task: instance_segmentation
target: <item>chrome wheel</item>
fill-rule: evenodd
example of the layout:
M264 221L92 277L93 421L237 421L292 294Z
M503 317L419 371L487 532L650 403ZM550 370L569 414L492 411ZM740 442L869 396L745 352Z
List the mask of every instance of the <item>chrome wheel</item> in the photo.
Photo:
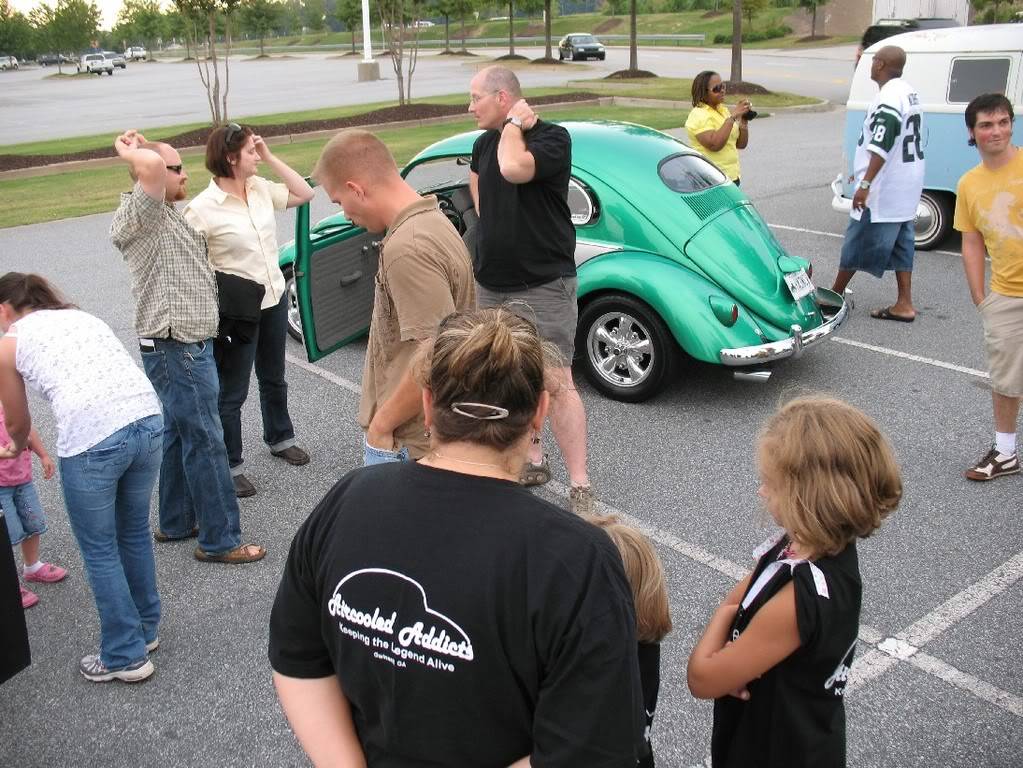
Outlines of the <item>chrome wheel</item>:
M292 269L288 269L285 273L286 283L286 293L288 298L287 321L289 334L298 341L303 341L302 322L299 307L296 283Z
M589 327L587 333L587 353L592 370L613 386L629 388L639 386L649 377L652 367L656 365L657 360L649 329L635 317L623 312L613 312L601 315Z
M941 193L934 193L930 191L924 191L918 204L914 228L915 248L922 250L926 250L936 247L948 234L951 223L952 212L951 205L947 196Z

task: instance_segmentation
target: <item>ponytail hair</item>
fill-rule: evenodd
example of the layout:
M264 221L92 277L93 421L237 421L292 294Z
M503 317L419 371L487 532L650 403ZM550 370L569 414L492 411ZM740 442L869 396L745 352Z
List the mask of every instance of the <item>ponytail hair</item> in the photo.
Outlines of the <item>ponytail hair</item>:
M435 339L424 344L413 366L414 377L420 385L430 390L433 396L432 433L439 442L467 441L499 449L509 448L529 430L545 387L544 368L556 359L556 351L540 339L534 326L502 306L453 314L442 320Z
M0 303L10 304L15 311L52 310L73 309L77 306L64 300L63 296L42 276L32 273L9 272L0 277Z

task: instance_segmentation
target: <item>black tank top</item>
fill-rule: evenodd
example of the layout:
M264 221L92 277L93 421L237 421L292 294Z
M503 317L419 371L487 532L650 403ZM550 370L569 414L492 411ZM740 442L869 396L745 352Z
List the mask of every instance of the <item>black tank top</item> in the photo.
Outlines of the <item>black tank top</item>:
M730 632L733 639L743 632L757 611L790 581L794 583L797 623L801 645L793 654L748 685L749 702L728 696L715 700L711 758L715 768L828 768L846 765L845 717L843 695L856 647L862 591L855 542L848 545L840 554L811 561L799 561L783 558L788 539L784 537L770 544L758 562Z

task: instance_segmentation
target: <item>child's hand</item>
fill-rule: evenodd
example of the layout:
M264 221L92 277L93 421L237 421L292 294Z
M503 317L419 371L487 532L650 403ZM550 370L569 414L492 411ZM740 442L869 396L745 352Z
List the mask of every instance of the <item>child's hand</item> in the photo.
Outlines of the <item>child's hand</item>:
M12 442L5 445L0 445L0 459L10 459L15 458L20 455L21 451L16 449Z
M56 466L52 458L48 454L40 459L43 469L44 479L49 480L54 476L56 470Z

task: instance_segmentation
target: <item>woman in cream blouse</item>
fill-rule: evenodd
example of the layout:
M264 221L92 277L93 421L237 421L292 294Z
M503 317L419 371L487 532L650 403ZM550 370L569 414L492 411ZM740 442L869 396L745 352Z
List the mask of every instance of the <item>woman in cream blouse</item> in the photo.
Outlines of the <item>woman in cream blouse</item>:
M264 439L273 454L296 466L308 463L309 455L297 445L288 409L285 358L287 300L284 277L278 265L278 249L275 212L311 201L314 191L302 176L272 154L265 142L249 128L232 123L214 130L207 141L206 167L214 176L209 186L186 206L184 214L188 222L207 237L210 261L216 270L251 280L264 286L259 325L249 340L219 337L214 344L220 379L219 410L236 493L239 497L255 495L256 489L243 472L240 410L247 396L253 365L258 379ZM271 182L257 174L259 163L263 161L282 182Z

